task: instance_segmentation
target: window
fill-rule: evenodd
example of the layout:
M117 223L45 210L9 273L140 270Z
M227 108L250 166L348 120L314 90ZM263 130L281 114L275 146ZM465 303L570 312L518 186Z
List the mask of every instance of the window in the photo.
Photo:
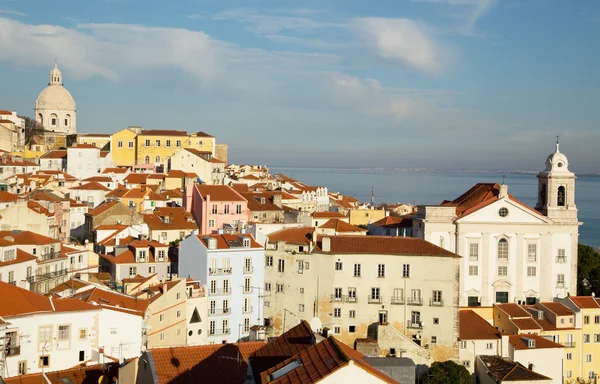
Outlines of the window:
M135 276L137 272L137 268L135 267L129 267L129 275L133 277L134 276Z
M251 278L247 277L245 278L244 279L244 293L251 293L252 291L251 282Z
M133 141L129 141L128 143L128 147L130 148L134 148L134 143Z
M171 147L171 140L166 140L166 147Z
M380 288L376 287L372 287L374 288L371 288L371 299L374 300L379 300L380 298Z
M27 361L19 361L18 366L18 373L19 375L23 375L27 373Z
M304 269L309 270L310 265L309 262L304 262Z
M116 335L117 333L117 328L110 328L110 334L112 335Z
M181 310L177 310L176 315L177 318L181 317Z
M236 207L236 214L238 215L242 214L242 206L241 204L237 204Z
M567 353L566 355L566 359L568 360L572 360L572 353Z
M272 267L273 265L273 256L265 256L265 265L268 267Z
M535 244L528 244L528 262L536 262L537 258L537 245Z
M465 368L469 368L470 366L470 361L466 360L464 361L461 362L461 363Z
M566 377L568 378L572 378L572 370L567 370Z
M360 277L361 275L361 264L354 264L354 277Z
M151 156L147 155L145 157L145 164L149 164L150 162L150 157Z
M58 339L61 340L68 340L70 337L70 326L68 325L59 325L58 330Z
M209 219L209 226L210 228L214 228L215 226L215 220L213 219Z
M42 367L48 367L49 365L49 356L40 356L39 365L40 369Z
M147 147L151 146L151 141L148 139L146 139L145 142L145 146Z
M477 276L478 274L478 266L469 266L469 275L472 276Z
M349 318L354 318L356 317L356 313L355 310L349 310Z
M302 287L299 288L299 293L304 294L304 288Z
M594 323L596 324L600 324L600 316L596 315L595 317L594 315Z
M564 287L565 281L564 274L558 274L557 277L557 287Z
M584 324L589 324L590 318L589 316L584 316Z
M227 279L225 280L223 280L223 293L230 293L230 287L229 280Z
M160 156L156 156L155 159L155 163L160 163L161 159Z
M348 301L351 302L356 302L356 289L355 287L351 287L349 288L348 289Z
M79 339L81 340L85 340L87 337L87 330L85 329L80 329L79 332Z
M42 342L50 342L52 337L52 327L50 326L43 326L39 327L39 341Z
M410 265L408 264L403 264L403 277L406 278L410 277Z
M282 284L276 284L276 293L283 293L284 291L284 285Z
M337 271L341 271L343 270L343 266L342 262L337 261L336 263L335 261L335 270Z
M304 304L299 304L299 312L304 312Z
M355 333L355 327L354 325L350 325L348 329L349 333Z
M385 277L385 264L379 264L378 267L378 277Z
M439 325L439 318L435 317L434 319L433 317L433 324L435 325Z
M566 195L564 186L559 186L558 188L557 201L557 205L560 206L565 206L565 195Z
M588 334L584 334L583 337L583 342L586 343L590 343L590 335Z
M224 214L229 214L230 212L230 206L229 204L225 204L224 207Z
M335 326L334 329L334 333L336 334L340 334L341 332L341 327L337 326Z
M339 318L341 317L341 308L334 308L334 317Z
M159 320L160 322L164 321L164 314L160 314L159 316Z
M265 283L265 289L263 289L267 292L270 292L271 290L271 283Z
M435 290L433 291L432 292L432 304L436 305L440 305L443 301L442 300L442 291L440 290Z
M461 341L460 344L460 348L462 349L466 349L467 347L467 341Z
M336 287L338 288L334 288L334 300L337 301L341 301L342 299L342 288Z
M508 216L509 211L508 210L507 208L503 207L499 209L499 213L498 211L500 217L504 217Z
M218 208L217 204L212 204L212 211L211 209L212 214L217 214L218 212Z
M493 349L493 343L486 343L486 349L490 350Z
M470 260L478 261L479 249L479 244L477 243L470 243L469 246L469 256Z
M507 266L499 266L498 269L498 276L507 276Z
M283 273L285 270L285 260L283 259L278 259L278 272L279 272Z
M299 273L297 274L303 274L304 268L304 262L300 260L298 261L297 262L298 268L297 272Z
M157 147L160 147L161 145L161 141L159 140L155 140L155 143Z
M181 140L177 140L176 143L176 147L181 147Z
M249 332L250 328L250 318L244 318L244 321L243 332Z
M564 249L558 249L558 253L557 260L558 263L565 263L566 261L566 250Z
M591 363L592 361L592 355L590 354L586 354L585 358L585 362L587 363Z
M497 251L498 257L498 259L503 260L508 260L508 243L507 239L503 238L498 241Z
M118 146L117 144L118 148L122 148L123 146L123 142L122 141L118 141Z

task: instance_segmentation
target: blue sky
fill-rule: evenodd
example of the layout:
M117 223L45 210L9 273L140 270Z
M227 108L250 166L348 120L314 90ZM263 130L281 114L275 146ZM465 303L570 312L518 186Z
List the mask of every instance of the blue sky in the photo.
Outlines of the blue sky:
M47 74L57 57L65 85L75 98L78 108L78 131L108 133L136 124L149 129L180 129L209 132L230 145L230 161L303 166L375 166L453 168L541 169L557 135L574 171L600 171L599 131L600 45L600 1L594 0L306 0L302 1L152 0L56 0L50 3L28 0L0 0L0 107L32 116L34 101L49 79Z

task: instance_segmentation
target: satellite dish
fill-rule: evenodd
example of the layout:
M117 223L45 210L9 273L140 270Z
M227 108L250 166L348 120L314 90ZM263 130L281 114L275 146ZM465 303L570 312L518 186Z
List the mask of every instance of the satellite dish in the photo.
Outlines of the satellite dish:
M310 325L313 332L319 332L322 328L322 323L320 319L316 317L313 317L310 322Z
M85 244L88 244L89 242L89 241L87 238L85 241Z

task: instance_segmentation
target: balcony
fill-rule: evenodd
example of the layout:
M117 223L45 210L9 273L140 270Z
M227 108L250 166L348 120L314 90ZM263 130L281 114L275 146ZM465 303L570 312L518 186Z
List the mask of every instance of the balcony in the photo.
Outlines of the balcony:
M28 277L27 280L29 283L33 283L52 279L57 277L64 276L66 275L68 271L67 269L62 269L64 270L58 270L58 271L40 274L38 274Z
M430 306L434 306L441 307L443 306L443 300L441 299L430 299L429 304Z
M61 257L61 256L60 252L51 252L47 253L40 255L39 259L43 261L45 261L57 259Z
M404 297L392 297L391 300L391 304L396 305L403 305L405 302Z
M556 263L566 263L567 261L567 257L565 256L557 256L556 259Z
M358 298L355 296L347 296L345 302L350 303L356 303L358 302Z
M371 304L382 304L383 298L382 300L382 296L368 296L368 303Z
M407 328L412 329L423 329L422 322L419 320L408 320L407 323Z
M209 295L213 296L228 295L232 292L228 289L227 290L221 289L217 289L215 290L211 290Z
M5 356L7 357L16 356L20 355L20 345L16 346L14 346L8 347L9 346L4 347L5 351Z
M330 295L330 302L344 302L346 295L337 295L334 294Z
M567 348L575 348L576 344L575 341L567 341L565 342L561 342L559 343Z
M423 301L421 297L410 297L408 298L407 299L407 304L410 305L414 305L421 306L423 305Z
M230 328L227 328L223 329L217 329L212 332L209 331L209 336L226 335L227 335L231 334L231 330Z
M243 271L244 274L252 274L254 269L253 268L252 266L244 266Z
M253 312L253 307L251 306L247 306L249 307L243 307L242 309L242 313L244 314L248 314Z
M220 275L227 275L231 274L231 268L219 268L217 269L209 268L209 275L213 276Z
M231 309L229 308L220 308L216 309L212 309L214 310L209 309L209 316L219 316L228 315L231 313Z

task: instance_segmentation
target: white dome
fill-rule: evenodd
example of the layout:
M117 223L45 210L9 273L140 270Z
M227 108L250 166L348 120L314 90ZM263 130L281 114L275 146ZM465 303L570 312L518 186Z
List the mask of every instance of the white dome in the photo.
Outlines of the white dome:
M76 110L76 104L71 94L60 84L51 84L42 91L37 99L35 109L38 110L51 110L74 111Z
M559 151L559 145L557 142L555 152L551 154L547 157L546 163L546 167L545 172L570 172L568 169L568 159L564 154Z

